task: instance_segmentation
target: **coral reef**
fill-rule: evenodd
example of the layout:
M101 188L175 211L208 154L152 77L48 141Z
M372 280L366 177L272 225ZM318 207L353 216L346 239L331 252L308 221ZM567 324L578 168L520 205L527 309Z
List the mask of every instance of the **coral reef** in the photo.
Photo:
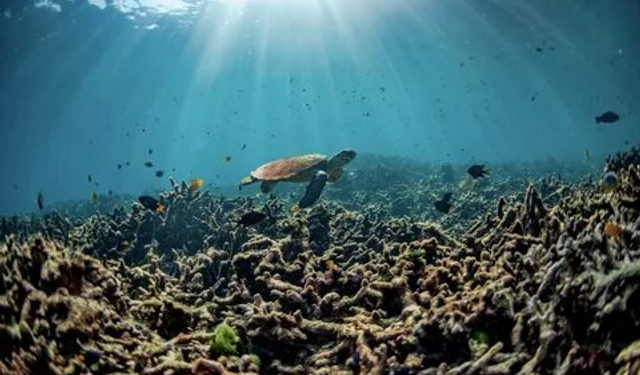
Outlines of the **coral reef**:
M621 183L614 192L605 192L588 179L571 181L555 176L526 177L507 165L494 167L492 177L465 191L456 186L454 165L421 167L405 162L370 163L328 190L327 197L309 210L289 211L290 199L237 197L230 199L192 190L183 182L161 195L168 209L160 213L147 210L137 203L79 220L54 212L39 218L2 218L0 310L0 373L28 374L142 373L147 374L492 374L637 374L640 367L640 218L640 168L633 156L620 154L606 168L615 168ZM433 199L453 188L458 209L449 216L436 213ZM234 223L242 213L258 206L269 218L247 229ZM378 187L367 191L366 182Z

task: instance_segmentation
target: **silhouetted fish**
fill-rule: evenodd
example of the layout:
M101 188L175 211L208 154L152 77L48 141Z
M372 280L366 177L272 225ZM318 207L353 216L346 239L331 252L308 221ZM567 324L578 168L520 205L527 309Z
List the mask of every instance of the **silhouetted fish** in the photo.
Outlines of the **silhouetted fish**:
M146 208L153 211L159 212L163 212L164 210L164 205L161 203L156 199L150 196L140 196L138 199L141 204Z
M43 192L41 191L39 191L37 198L37 203L40 210L43 210L44 208L44 203Z
M449 213L452 206L450 202L452 195L453 194L449 192L444 194L441 199L435 202L434 203L435 208L440 212L445 213Z
M145 162L144 165L149 168L153 167L153 163L149 161L147 162Z
M93 180L92 181L92 176L90 175L88 175L88 182L92 182Z
M483 177L485 177L490 174L490 170L486 169L484 165L472 165L467 171L469 175L475 179Z
M613 123L617 122L620 118L620 117L617 113L610 111L608 111L598 116L595 117L596 123Z
M164 171L162 170L158 170L155 172L155 176L159 178L163 176L164 175Z
M242 227L247 227L253 225L254 225L264 220L267 216L267 215L259 211L249 211L241 216L241 217L237 222L237 224L244 226Z

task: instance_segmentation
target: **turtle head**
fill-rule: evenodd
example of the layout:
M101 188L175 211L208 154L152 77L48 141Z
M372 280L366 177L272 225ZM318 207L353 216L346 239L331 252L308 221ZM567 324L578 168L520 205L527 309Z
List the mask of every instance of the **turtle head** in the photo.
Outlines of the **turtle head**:
M341 167L352 161L357 155L356 151L351 149L347 149L341 151L332 157L329 161L331 168L332 169Z

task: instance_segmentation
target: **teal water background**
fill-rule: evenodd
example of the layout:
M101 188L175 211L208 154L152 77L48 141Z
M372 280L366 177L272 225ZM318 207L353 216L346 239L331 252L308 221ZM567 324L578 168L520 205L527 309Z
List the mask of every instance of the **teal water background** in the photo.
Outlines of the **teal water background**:
M638 111L640 100L640 2L632 0L512 0L242 0L232 1L134 0L107 1L65 0L10 1L0 3L0 214L33 211L38 191L43 191L47 202L88 197L91 191L137 194L148 189L167 189L169 175L179 179L201 178L214 185L232 185L264 161L292 154L318 152L329 154L347 147L366 153L404 156L424 161L460 163L583 158L587 149L593 158L637 144L640 139ZM622 117L616 124L596 124L594 117L611 109ZM158 168L166 172L162 179L153 175ZM143 166L151 160L153 168Z

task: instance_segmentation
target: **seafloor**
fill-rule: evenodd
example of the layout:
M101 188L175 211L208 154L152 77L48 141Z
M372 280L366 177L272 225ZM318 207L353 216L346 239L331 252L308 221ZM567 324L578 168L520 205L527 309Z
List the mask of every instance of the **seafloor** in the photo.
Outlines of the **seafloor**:
M580 174L580 166L555 162L493 166L490 178L464 189L457 184L464 169L372 157L352 167L340 182L327 188L323 200L310 210L290 211L301 188L276 190L279 198L226 197L177 183L172 190L161 193L168 208L160 214L119 197L61 206L40 216L3 218L0 227L0 374L212 374L257 373L270 374L640 374L640 152L633 150L607 158L605 170L617 173L619 185L613 192L603 192L597 172L592 179ZM236 225L237 218L252 207L268 213L267 220L248 228ZM432 203L447 191L453 191L451 214L437 212ZM125 202L118 208L101 207Z

